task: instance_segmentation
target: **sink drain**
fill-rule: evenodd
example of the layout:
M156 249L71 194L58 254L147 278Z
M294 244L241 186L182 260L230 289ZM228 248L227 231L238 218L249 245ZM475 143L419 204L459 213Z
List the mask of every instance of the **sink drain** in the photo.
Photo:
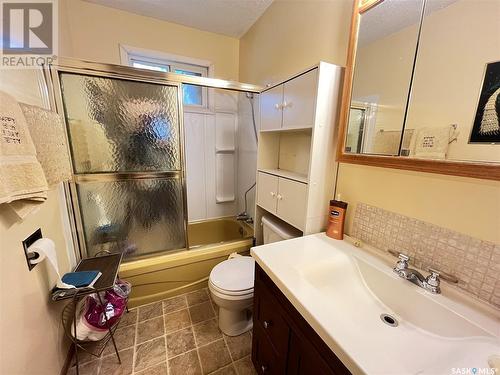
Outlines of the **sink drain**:
M392 327L397 327L398 325L398 321L392 316L388 314L381 314L380 317L381 320L386 324Z

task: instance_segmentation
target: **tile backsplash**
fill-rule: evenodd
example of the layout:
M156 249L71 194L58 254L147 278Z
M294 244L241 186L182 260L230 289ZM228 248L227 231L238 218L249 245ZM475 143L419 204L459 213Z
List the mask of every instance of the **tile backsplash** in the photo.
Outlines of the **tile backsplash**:
M372 246L385 251L392 250L408 255L411 259L410 263L416 267L425 270L430 267L449 273L457 277L459 281L456 286L462 290L499 309L500 309L500 245L472 237L426 222L362 203L358 203L355 212L352 236Z

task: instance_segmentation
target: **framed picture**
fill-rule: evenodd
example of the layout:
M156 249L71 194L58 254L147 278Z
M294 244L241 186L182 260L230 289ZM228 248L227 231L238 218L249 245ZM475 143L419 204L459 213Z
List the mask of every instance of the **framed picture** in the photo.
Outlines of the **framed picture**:
M500 61L486 64L486 67L476 112L474 122L468 143L496 143L500 144Z

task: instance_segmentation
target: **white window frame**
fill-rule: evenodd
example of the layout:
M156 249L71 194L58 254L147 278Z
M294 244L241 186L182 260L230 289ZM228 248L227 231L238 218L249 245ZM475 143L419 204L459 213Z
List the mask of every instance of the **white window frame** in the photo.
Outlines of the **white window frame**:
M171 73L175 73L175 69L181 69L201 73L203 77L213 78L214 66L210 61L183 56L135 47L120 44L120 61L122 65L128 66L132 66L134 61L148 63L168 67ZM194 112L200 112L213 111L213 91L203 87L202 92L202 105L184 105L185 109Z

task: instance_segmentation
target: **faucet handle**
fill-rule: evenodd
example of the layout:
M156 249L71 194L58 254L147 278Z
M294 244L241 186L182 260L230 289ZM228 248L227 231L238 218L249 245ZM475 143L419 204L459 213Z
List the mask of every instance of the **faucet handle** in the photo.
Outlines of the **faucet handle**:
M459 282L458 278L455 276L451 274L436 269L431 267L427 268L427 270L433 274L437 274L435 275L440 277L439 278L446 281L450 283L454 283L455 284Z
M428 270L428 272L430 272L432 276L439 276L441 273L442 272L438 270L431 267L429 267Z
M400 261L403 261L408 262L410 259L410 257L405 254L401 253L399 253L398 257Z
M439 293L440 291L440 271L436 270L432 268L429 268L428 271L432 273L426 277L426 284L430 286L431 291L435 293Z
M403 270L408 268L408 263L410 259L409 256L405 255L406 254L399 253L398 257L399 259L394 270L397 272L398 271Z

